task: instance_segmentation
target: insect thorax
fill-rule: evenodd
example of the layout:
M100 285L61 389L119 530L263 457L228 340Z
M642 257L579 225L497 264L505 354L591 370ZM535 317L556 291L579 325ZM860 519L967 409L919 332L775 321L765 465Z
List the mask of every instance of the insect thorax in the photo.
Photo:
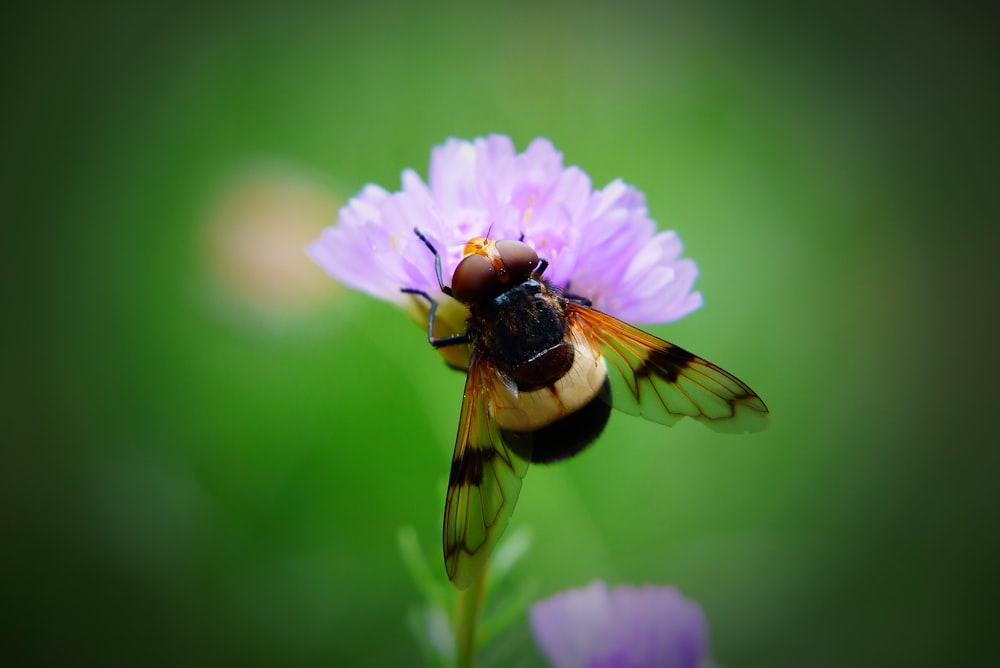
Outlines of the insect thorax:
M535 279L530 279L491 299L471 307L468 325L469 338L474 348L501 372L516 380L522 389L556 379L572 364L573 347L565 340L568 323L560 298L551 292L545 284Z

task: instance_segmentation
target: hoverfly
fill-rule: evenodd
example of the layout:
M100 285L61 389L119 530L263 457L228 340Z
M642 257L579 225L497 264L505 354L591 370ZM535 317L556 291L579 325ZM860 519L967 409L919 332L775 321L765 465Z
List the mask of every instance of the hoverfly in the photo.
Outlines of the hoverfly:
M563 292L541 277L549 263L522 241L473 238L466 245L449 287L443 283L440 254L418 228L414 231L434 257L439 289L469 308L465 333L441 338L433 336L438 301L422 290L403 288L403 292L421 297L429 303L428 340L436 348L468 343L471 351L446 499L443 532L444 560L448 577L458 589L466 589L483 567L511 516L529 462L547 463L573 456L597 438L608 421L611 407L670 426L686 415L716 430L735 433L757 431L767 426L768 408L755 392L732 375L700 357L590 307L589 300Z

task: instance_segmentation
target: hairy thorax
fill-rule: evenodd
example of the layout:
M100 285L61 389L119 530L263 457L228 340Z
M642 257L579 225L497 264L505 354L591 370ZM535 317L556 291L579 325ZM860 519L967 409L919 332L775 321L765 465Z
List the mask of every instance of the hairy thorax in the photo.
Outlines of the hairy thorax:
M514 431L533 431L555 423L592 402L603 386L607 375L604 360L591 343L572 333L562 298L551 291L544 282L531 279L472 309L468 329L471 343L486 362L494 367L498 377L494 391L494 417L501 428Z
M556 381L572 366L574 353L571 343L566 340L567 320L561 298L554 294L542 281L531 279L472 308L468 330L471 343L484 359L522 391L528 391Z

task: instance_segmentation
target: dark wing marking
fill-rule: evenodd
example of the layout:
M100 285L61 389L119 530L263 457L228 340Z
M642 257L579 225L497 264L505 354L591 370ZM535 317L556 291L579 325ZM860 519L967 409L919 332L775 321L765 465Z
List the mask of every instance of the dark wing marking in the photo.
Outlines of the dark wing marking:
M484 568L513 511L527 467L527 461L513 454L504 441L491 413L496 376L492 366L473 354L468 372L446 500L443 533L444 560L448 577L458 589L466 589Z
M572 323L591 344L599 346L606 360L611 388L611 401L614 407L659 423L672 425L685 416L693 418L720 432L738 433L759 431L767 426L769 413L765 403L746 384L717 366L676 346L612 317L579 304L568 302L567 307Z

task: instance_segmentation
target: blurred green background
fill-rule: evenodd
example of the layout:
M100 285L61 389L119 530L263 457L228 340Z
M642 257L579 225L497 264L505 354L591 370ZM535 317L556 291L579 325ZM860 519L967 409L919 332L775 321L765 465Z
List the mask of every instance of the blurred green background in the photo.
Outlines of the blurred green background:
M729 438L686 423L668 431L618 414L598 444L569 464L530 470L512 526L531 528L535 544L511 578L535 583L539 596L592 581L676 584L708 612L715 656L723 666L959 665L979 657L995 627L996 433L986 425L997 394L989 323L995 313L997 118L990 21L976 11L912 5L899 13L850 4L744 4L722 1L686 4L380 3L300 4L131 3L11 7L3 24L2 194L5 205L5 443L1 474L3 652L16 665L410 665L416 648L404 620L419 598L395 545L398 528L413 524L433 565L439 567L442 499L464 379L446 368L402 311L337 286L300 251L365 182L397 189L403 167L426 174L430 148L447 138L507 133L521 150L536 136L547 136L600 187L618 176L642 189L660 227L676 229L700 267L704 309L656 332L730 369L758 390L774 412L769 432ZM522 619L491 652L498 665L536 666L541 662Z

